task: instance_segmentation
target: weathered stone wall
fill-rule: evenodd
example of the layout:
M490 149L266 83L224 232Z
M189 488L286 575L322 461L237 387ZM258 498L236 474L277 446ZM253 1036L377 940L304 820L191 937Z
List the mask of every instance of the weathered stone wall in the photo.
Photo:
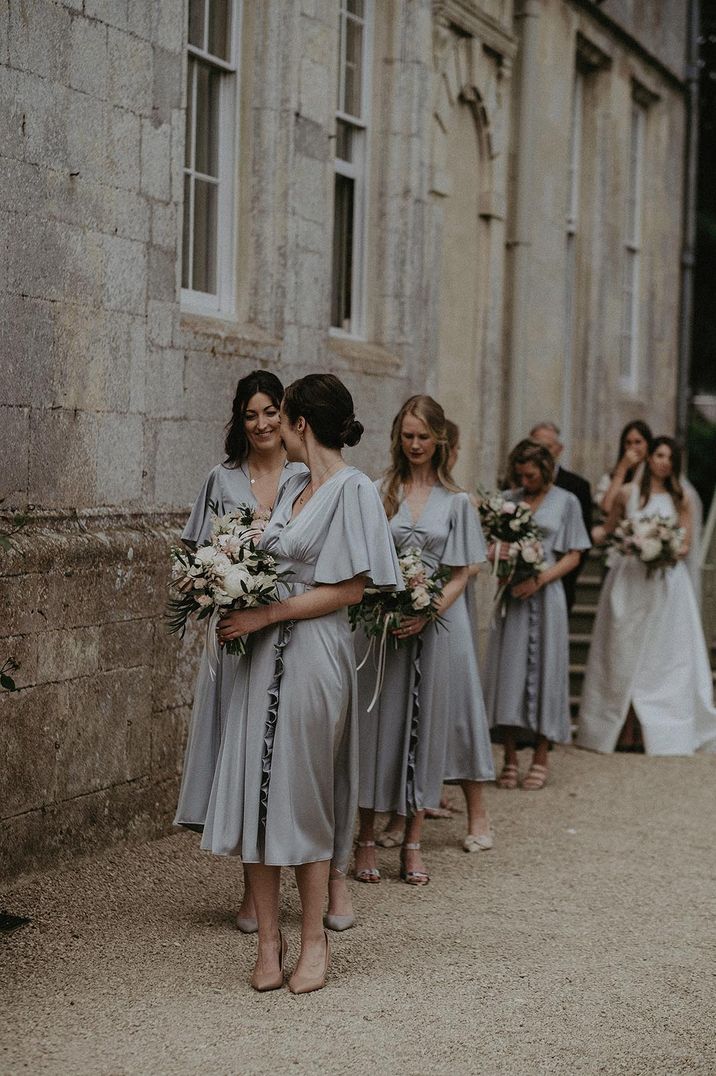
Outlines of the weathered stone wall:
M194 632L183 643L167 634L162 618L166 600L167 552L181 522L175 516L145 513L132 516L87 511L79 514L49 513L36 517L30 529L14 537L15 548L0 560L0 656L12 655L21 665L14 675L19 691L0 693L0 862L5 876L131 836L143 837L165 832L174 810L181 751L192 691L192 675L199 638Z

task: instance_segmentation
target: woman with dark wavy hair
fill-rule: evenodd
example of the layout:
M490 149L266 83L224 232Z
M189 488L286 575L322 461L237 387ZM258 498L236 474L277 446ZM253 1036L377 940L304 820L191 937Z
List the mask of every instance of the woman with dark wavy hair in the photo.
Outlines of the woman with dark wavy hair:
M605 516L609 514L613 503L621 488L628 483L640 479L644 469L644 465L653 436L651 429L647 423L637 419L627 423L621 431L616 463L612 471L602 476L595 489L594 501L603 512ZM601 529L594 534L595 541L602 538Z
M372 481L343 460L342 449L358 443L363 431L347 388L330 373L304 377L287 388L282 405L282 438L289 460L307 465L309 474L295 477L284 485L261 544L276 556L279 569L290 573L284 599L255 609L229 612L220 622L220 641L251 634L246 675L237 681L231 700L201 846L219 855L241 855L248 872L258 920L258 955L250 984L259 992L282 987L287 944L279 927L280 867L294 866L302 908L300 956L288 984L293 993L311 992L325 986L330 950L323 918L324 899L329 891L328 929L351 927L353 919L346 879L358 793L358 713L355 656L347 609L361 599L365 585L393 589L400 585L400 574L385 514Z
M244 503L271 509L283 484L292 476L306 471L302 464L288 464L280 435L280 407L284 389L277 376L269 371L257 370L239 380L233 402L232 416L226 428L226 459L211 470L200 492L182 535L183 542L192 548L202 545L210 537L213 521L212 510L221 515ZM197 679L175 824L198 830L203 828L229 699L242 659L221 650L211 661L205 645ZM245 872L244 897L236 919L237 926L243 933L254 933L257 928L248 879Z
M658 515L682 527L685 534L677 565L648 577L645 565L634 556L618 556L609 571L601 591L584 682L579 720L578 745L602 752L637 746L640 737L647 755L688 755L698 750L716 751L716 711L713 704L713 684L699 614L686 564L692 533L692 507L681 481L681 454L678 444L666 435L652 440L641 479L621 488L604 527L610 534L624 517L637 520Z
M547 780L549 744L571 742L568 678L568 633L567 604L561 579L578 565L581 552L591 547L576 495L553 484L554 459L546 447L528 438L515 445L508 462L508 476L513 490L505 495L513 503L527 502L541 531L546 568L538 575L509 587L504 617L498 613L493 617L485 662L485 697L494 739L504 744L504 762L497 787L514 790L520 783L518 767L518 747L531 746L534 750L529 768L520 785L526 791L542 790ZM505 554L505 548L490 547L490 559Z

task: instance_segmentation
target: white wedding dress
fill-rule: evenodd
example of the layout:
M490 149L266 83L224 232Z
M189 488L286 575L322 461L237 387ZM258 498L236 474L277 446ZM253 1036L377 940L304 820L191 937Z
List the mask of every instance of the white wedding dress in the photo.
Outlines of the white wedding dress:
M634 557L623 557L609 570L601 592L586 671L579 717L578 746L602 752L613 752L631 704L640 722L646 754L660 755L689 755L698 750L716 751L716 710L713 704L713 683L698 609L686 564L682 561L662 575L657 573L648 579L645 566ZM638 490L635 486L626 509L630 518L659 514L675 519L674 504L668 493L653 494L642 510L637 507Z

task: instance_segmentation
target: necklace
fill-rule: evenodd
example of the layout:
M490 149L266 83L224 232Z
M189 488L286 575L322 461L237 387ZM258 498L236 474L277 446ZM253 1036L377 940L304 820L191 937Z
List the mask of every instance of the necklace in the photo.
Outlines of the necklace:
M301 506L310 499L321 485L325 483L331 475L343 466L343 461L339 460L330 465L321 472L316 480L311 481L298 498L296 503Z
M280 467L272 470L268 470L259 474L255 477L252 477L250 467L247 459L246 468L250 484L252 486L257 482L255 481L262 479L267 476L271 476L272 477L284 469L285 465L285 461L281 463Z

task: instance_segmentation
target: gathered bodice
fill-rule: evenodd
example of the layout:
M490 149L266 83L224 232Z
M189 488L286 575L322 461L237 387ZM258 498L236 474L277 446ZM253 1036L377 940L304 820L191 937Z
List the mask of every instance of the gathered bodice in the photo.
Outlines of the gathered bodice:
M642 508L638 507L639 491L636 486L630 497L627 507L628 518L639 519L657 515L676 523L678 519L678 514L673 500L670 494L666 492L651 493L647 502Z
M412 548L419 548L423 560L429 568L436 569L440 564L461 567L485 561L485 546L479 520L467 493L450 491L437 482L432 488L418 518L414 519L406 499L402 500L396 513L389 522L392 537L399 555Z

